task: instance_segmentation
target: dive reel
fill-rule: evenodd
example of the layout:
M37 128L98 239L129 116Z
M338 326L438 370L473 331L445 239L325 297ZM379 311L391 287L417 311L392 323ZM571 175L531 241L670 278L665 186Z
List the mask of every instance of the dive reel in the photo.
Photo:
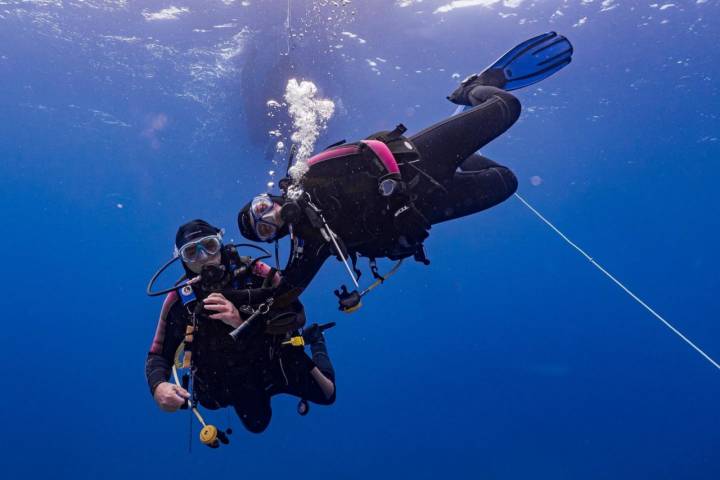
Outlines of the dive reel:
M203 417L200 413L195 402L192 397L186 400L186 404L182 408L191 410L201 424L202 428L199 434L199 438L201 443L211 448L218 448L220 444L229 445L229 440L228 435L232 434L232 429L228 427L226 430L220 430L214 425L206 423ZM182 388L187 389L189 383L189 379L187 374L183 376L183 380L181 385L177 372L177 359L172 368L172 373L176 384Z
M221 444L228 445L229 443L228 435L232 434L232 429L230 428L226 429L225 431L219 430L213 425L205 425L202 429L199 435L200 441L211 448L218 448Z

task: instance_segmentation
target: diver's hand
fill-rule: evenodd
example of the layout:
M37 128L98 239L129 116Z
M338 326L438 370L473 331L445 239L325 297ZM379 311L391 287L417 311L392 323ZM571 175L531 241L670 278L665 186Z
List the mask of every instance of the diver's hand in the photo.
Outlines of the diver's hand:
M219 320L228 325L234 328L238 327L243 322L237 309L233 304L220 293L213 293L203 300L205 310L217 312L208 316L209 318Z
M321 325L314 323L304 328L302 335L306 345L311 345L321 342L325 341L323 333L324 331L334 327L337 324L334 322L329 322Z
M320 327L317 323L314 323L303 329L303 338L307 346L325 340Z
M177 385L167 382L162 382L155 389L154 398L159 407L164 411L169 412L173 412L180 408L190 397L190 394L183 388Z
M232 303L235 305L254 305L263 303L271 297L272 297L275 292L275 288L258 288L254 289L236 289L224 290L221 294Z

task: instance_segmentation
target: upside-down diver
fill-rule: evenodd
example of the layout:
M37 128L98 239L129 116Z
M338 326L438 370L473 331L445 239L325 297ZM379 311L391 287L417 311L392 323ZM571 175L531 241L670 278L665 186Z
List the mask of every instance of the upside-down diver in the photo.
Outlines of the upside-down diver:
M308 159L306 172L294 186L286 179L282 196L260 194L241 209L237 219L241 233L249 240L271 242L290 235L291 253L274 299L279 302L293 301L306 288L328 257L334 255L343 260L357 287L355 262L358 256L369 257L374 277L383 280L374 265L377 258L401 259L411 256L422 263L428 264L423 243L433 225L474 214L501 203L517 190L517 179L511 170L476 152L510 128L520 116L521 102L509 91L537 83L570 64L573 48L566 37L550 32L522 42L481 73L467 77L448 98L453 103L470 108L409 136L404 135L406 128L399 124L394 130L378 132L361 141L349 144L341 142ZM343 285L343 292L337 292L341 310L351 310L359 305L361 293L347 291Z

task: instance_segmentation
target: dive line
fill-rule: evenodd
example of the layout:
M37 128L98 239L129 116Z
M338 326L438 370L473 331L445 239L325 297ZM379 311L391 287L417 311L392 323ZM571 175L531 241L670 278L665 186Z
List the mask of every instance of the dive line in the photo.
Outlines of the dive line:
M712 358L653 309L598 263L587 253L570 239L523 198L517 192L513 195L518 199L532 212L562 238L562 239L579 252L600 271L609 278L629 295L633 299L659 320L674 333L701 355L716 368L720 370L720 365Z
M291 33L292 35L291 22L291 0L287 0L287 11L285 23L286 33L286 53L283 55L289 55L290 53Z

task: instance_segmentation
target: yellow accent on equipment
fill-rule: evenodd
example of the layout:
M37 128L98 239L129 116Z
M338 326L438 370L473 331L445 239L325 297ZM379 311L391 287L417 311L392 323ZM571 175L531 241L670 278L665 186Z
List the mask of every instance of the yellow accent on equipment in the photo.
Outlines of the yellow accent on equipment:
M386 280L395 274L403 263L402 259L395 263L395 265L391 269L382 279L378 279L359 294L361 298L371 291L378 287L380 285ZM341 310L345 313L349 314L354 312L358 310L362 307L362 303L360 302L355 306L347 309Z
M342 310L345 313L349 314L354 312L358 310L362 307L362 303L361 302L356 305L350 308L349 308Z
M290 345L294 347L301 347L305 346L305 342L303 337L301 336L295 336L286 341L282 342L282 345Z
M383 280L378 279L365 290L362 294L363 295L371 291L382 283L396 273L403 262L401 258L392 268L383 278Z
M203 426L199 436L202 443L209 446L217 445L218 431L214 425L207 424L197 408L193 406L190 400L188 398L187 403L198 420ZM177 373L177 366L173 364L172 371L176 385L182 387ZM180 348L176 353L176 357L179 356Z
M183 368L182 365L180 358L183 352L183 344L181 343L176 350L174 357L174 365L173 365L176 369Z
M181 343L176 350L172 367L172 373L176 385L182 389L178 374L178 368L191 368L191 351L185 351L184 346L192 342L194 330L193 326L188 326L186 330L185 342ZM190 399L186 399L186 403L203 427L199 435L201 443L216 449L219 445L219 433L217 427L207 424L197 408ZM222 443L228 444L227 438L223 432ZM180 356L184 357L182 362Z
M194 325L187 325L186 327L185 344L191 344L194 338ZM185 351L184 356L182 368L191 368L191 359L192 351Z

